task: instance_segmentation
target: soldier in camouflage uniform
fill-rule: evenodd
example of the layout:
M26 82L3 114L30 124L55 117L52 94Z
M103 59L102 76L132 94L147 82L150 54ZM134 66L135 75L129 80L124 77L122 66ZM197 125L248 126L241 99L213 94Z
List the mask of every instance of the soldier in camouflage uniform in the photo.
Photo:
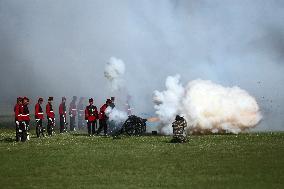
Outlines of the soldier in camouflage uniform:
M184 132L186 126L187 128L187 123L185 119L182 117L178 115L177 115L175 120L172 124L173 130L173 140L172 138L171 142L176 143L182 143L186 142L186 138Z

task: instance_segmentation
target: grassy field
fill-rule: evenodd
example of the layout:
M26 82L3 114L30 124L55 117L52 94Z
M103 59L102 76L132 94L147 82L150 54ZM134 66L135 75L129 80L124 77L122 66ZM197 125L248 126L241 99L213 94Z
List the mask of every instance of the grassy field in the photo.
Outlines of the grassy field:
M161 136L125 137L114 139L110 137L89 137L83 134L76 133L70 134L57 134L56 136L39 139L33 138L27 143L17 143L13 141L14 134L12 129L0 129L0 180L1 188L259 188L284 188L284 133L261 133L234 135L218 135L190 136L188 144L169 144L170 137Z

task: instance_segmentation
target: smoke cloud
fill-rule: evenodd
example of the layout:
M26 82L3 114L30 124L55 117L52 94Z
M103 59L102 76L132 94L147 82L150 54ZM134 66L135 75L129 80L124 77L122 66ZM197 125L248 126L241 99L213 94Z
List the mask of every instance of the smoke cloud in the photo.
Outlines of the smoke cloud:
M185 90L183 86L179 82L180 76L178 75L174 77L168 77L166 81L166 90L161 92L158 91L154 91L154 95L153 100L155 104L156 104L154 108L157 110L156 113L159 117L163 124L170 125L173 121L176 115L182 112L181 101L184 98L185 94ZM173 131L170 130L165 133L169 133Z
M118 110L119 109L115 108L108 107L106 110L106 114L109 118L110 121L113 121L117 123L121 123L125 121L126 120L128 116L126 112Z
M117 58L113 57L111 57L109 61L106 65L105 68L104 75L110 83L111 89L113 91L115 91L121 89L124 85L123 74L124 76L125 70L125 65L123 61Z
M157 91L154 92L154 98L156 112L163 124L161 129L163 133L169 134L172 133L171 123L173 122L177 114L184 116L188 123L188 131L196 133L215 133L222 132L237 133L255 127L260 121L262 117L256 100L245 91L236 86L232 87L225 87L208 80L200 80L200 79L189 82L185 88L181 85L179 76L173 77L171 76L166 79L166 90L161 92Z

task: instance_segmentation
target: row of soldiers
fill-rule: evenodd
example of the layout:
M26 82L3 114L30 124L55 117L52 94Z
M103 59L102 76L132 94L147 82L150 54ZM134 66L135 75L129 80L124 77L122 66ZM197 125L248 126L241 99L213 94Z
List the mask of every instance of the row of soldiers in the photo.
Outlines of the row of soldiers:
M103 129L106 136L108 127L107 122L108 118L106 114L106 110L110 105L111 109L115 107L115 98L107 99L100 109L99 112L94 104L94 101L91 97L89 100L89 105L84 108L83 102L84 98L80 98L78 105L76 106L77 97L75 95L71 102L69 107L70 127L70 131L75 131L76 116L78 112L78 128L81 129L84 125L84 115L87 122L88 134L90 135L99 134ZM16 133L16 141L22 140L21 141L29 140L30 121L29 106L29 99L26 97L18 97L17 102L14 108L15 115ZM36 131L37 137L44 136L45 129L43 125L44 114L42 106L43 102L43 98L39 98L35 108ZM54 132L55 122L55 115L53 107L53 97L49 97L46 105L47 127L47 134L51 136ZM62 96L62 100L59 106L59 111L60 133L67 132L67 125L66 98ZM97 128L97 120L99 120L99 128Z

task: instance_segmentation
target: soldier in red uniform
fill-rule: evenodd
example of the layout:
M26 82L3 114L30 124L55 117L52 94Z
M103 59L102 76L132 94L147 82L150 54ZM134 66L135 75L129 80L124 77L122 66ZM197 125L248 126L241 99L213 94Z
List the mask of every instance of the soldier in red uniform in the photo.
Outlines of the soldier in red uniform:
M36 128L36 133L38 138L39 138L41 134L44 138L44 132L45 130L43 126L42 122L44 118L43 111L41 106L43 102L43 98L39 98L38 101L38 102L35 106L35 112Z
M100 108L99 119L99 127L96 133L97 134L99 134L102 130L103 128L104 130L104 135L107 135L107 128L108 130L107 124L108 118L105 113L106 110L108 106L111 106L109 105L113 102L109 99L107 99L106 103Z
M62 101L59 107L60 124L60 133L67 132L67 131L66 124L67 126L66 117L66 98L64 97L62 97Z
M21 126L23 134L22 139L22 141L30 140L29 132L29 128L30 118L28 104L29 106L29 99L26 97L24 97L23 100L22 113L22 128Z
M76 102L77 98L76 96L73 96L73 98L70 104L69 108L70 124L70 131L75 131L75 118L77 114Z
M87 120L87 122L88 132L89 136L96 134L95 133L97 122L98 114L97 107L93 105L93 100L91 97L89 100L89 106L86 106L85 113L85 120Z
M53 99L53 97L49 97L48 100L48 102L46 106L46 111L48 122L47 127L47 131L48 135L52 136L55 125L55 116L52 105Z
M21 128L22 120L22 97L18 97L17 100L17 102L15 106L14 107L15 118L16 132L16 139L17 143L21 139L20 132L22 132Z

